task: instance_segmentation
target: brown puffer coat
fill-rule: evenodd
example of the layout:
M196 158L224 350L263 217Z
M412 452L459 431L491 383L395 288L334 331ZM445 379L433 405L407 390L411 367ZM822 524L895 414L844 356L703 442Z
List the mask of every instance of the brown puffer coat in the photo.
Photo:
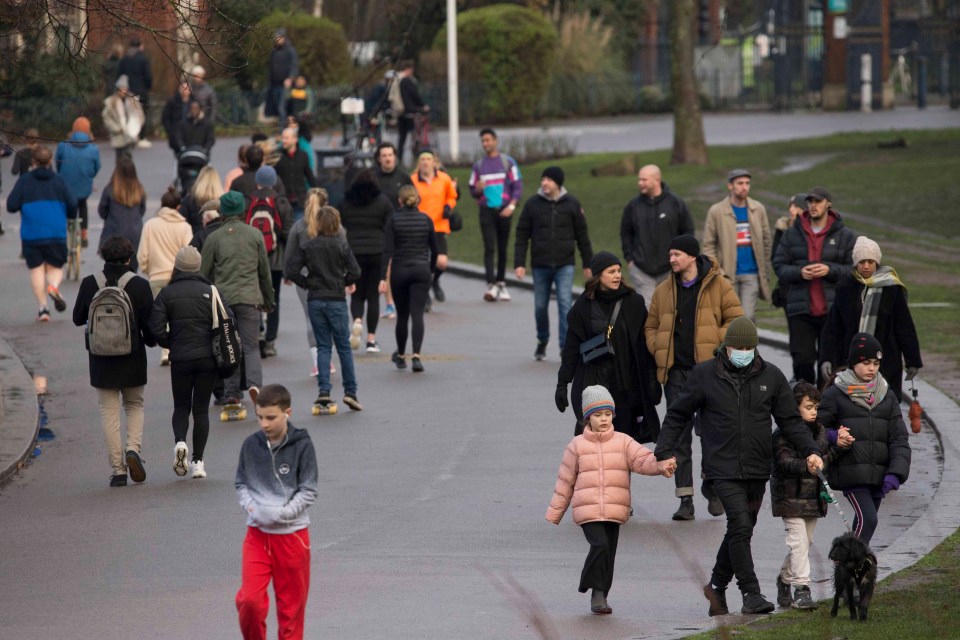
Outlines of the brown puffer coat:
M729 280L724 277L715 258L700 255L699 260L709 260L710 268L702 279L698 296L695 324L695 361L699 363L712 359L716 349L723 340L728 326L737 317L744 315L741 304ZM666 384L669 369L674 365L674 330L677 299L677 277L673 275L657 286L650 304L644 330L648 351L654 356L657 369L657 377L661 384Z
M770 481L772 513L774 517L824 517L827 513L827 502L821 495L821 484L818 476L808 473L806 458L794 448L778 428L773 434L774 462ZM819 423L814 424L806 423L818 446L826 467L828 467L847 451L829 443L825 430Z
M623 524L629 517L631 505L630 478L631 471L645 475L659 475L657 461L652 451L642 445L626 434L610 430L603 433L596 433L588 426L581 435L575 437L567 446L558 474L553 497L546 513L546 520L558 525L572 500L574 522L578 525L596 521L613 521Z

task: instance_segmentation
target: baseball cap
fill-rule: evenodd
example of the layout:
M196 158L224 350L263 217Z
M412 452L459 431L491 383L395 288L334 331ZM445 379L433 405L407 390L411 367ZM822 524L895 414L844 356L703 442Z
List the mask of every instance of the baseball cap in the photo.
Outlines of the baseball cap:
M817 186L811 189L808 192L805 199L807 201L814 200L819 201L824 200L833 201L833 200L829 192L826 188Z

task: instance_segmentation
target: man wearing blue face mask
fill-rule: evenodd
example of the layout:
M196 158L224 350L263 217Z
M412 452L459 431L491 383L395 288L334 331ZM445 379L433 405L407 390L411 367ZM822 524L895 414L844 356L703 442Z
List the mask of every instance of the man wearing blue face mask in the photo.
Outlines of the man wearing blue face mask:
M735 576L743 597L742 614L770 613L775 606L762 596L752 560L751 540L769 477L773 458L771 415L784 436L806 457L808 470L812 473L824 466L817 445L801 419L787 379L777 367L764 361L757 352L758 337L755 325L745 317L737 317L728 327L724 339L713 359L696 365L676 400L668 409L655 450L656 457L665 468L675 465L674 449L686 423L695 413L699 414L704 475L712 483L727 515L727 529L719 550L710 581L703 589L710 604L708 614L712 616L728 614L725 589Z

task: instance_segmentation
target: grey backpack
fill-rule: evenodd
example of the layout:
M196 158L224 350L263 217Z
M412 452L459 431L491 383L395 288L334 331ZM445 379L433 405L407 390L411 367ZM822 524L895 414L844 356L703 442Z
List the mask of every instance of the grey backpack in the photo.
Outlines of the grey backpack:
M89 307L87 326L88 350L94 356L126 356L132 353L134 322L132 303L124 289L126 285L136 274L128 272L120 277L116 286L106 286L106 276L102 272L94 275L98 288Z

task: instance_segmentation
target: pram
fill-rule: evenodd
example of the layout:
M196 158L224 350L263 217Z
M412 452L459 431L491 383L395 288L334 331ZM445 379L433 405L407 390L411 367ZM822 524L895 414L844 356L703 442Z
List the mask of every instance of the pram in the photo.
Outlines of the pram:
M184 198L192 187L196 180L201 169L208 164L209 158L207 150L201 146L188 146L177 156L177 172L176 187Z

